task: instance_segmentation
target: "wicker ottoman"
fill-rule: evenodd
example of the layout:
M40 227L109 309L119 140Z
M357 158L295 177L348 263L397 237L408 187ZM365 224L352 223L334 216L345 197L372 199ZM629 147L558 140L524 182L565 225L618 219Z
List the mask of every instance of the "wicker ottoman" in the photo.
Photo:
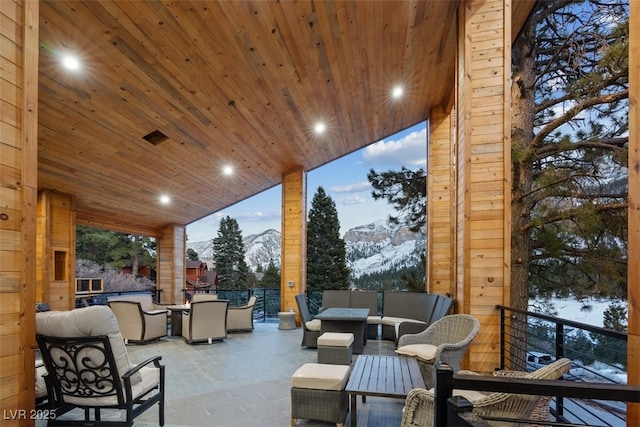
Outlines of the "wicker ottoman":
M354 339L354 335L351 333L346 333L326 332L317 339L317 363L345 365L350 365L352 360L352 347Z
M348 411L348 396L344 389L350 374L350 366L308 363L303 365L291 376L291 425L295 427L298 418L323 421L335 423L339 427L343 427Z

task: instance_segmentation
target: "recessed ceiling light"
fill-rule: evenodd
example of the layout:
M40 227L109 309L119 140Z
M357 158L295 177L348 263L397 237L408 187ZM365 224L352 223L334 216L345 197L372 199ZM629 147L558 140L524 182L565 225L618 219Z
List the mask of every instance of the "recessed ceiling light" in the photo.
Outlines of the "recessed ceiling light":
M326 130L326 124L322 122L317 122L314 126L314 130L316 134L323 134Z
M62 59L62 63L64 67L70 70L78 70L80 67L80 63L76 57L69 55L65 55Z
M394 99L398 99L402 97L404 91L402 87L400 86L395 86L392 91L392 96Z
M229 175L233 174L233 167L229 165L225 165L222 170L223 174L228 176Z
M160 196L160 203L164 205L166 205L170 203L171 199L168 195L164 195Z

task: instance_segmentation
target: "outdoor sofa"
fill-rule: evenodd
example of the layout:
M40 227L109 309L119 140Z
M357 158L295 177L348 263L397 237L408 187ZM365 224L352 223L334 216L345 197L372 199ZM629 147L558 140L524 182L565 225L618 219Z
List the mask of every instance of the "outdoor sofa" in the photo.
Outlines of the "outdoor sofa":
M383 291L382 314L378 311L378 291L324 290L322 300L322 309L331 308L369 308L370 312L367 321L367 330L368 338L374 339L378 337L378 325L382 325L382 339L392 340L397 343L398 339L405 334L415 334L423 331L432 323L448 314L452 311L454 302L453 298L438 294L418 292L392 291Z

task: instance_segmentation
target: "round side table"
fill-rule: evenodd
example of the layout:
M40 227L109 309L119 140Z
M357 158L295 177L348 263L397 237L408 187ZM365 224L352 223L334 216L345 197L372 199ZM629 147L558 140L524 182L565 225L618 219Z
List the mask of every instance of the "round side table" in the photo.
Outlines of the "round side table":
M278 329L284 330L295 329L296 327L295 319L296 313L294 312L279 312L278 315L279 321L279 325Z

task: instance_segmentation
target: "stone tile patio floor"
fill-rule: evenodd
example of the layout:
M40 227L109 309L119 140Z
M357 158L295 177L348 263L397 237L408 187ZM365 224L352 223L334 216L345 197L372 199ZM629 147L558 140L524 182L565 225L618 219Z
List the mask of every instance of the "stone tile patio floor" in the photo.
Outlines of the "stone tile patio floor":
M315 363L317 359L316 349L301 348L302 329L279 330L276 322L256 322L254 331L249 333L232 333L222 342L212 344L187 345L181 337L167 337L153 343L127 346L131 362L137 363L155 355L162 355L162 362L166 367L165 426L170 427L214 426L219 427L249 426L282 427L291 425L290 410L290 378L294 371L304 363ZM358 427L396 427L400 425L404 400L368 397L365 404L358 400ZM364 354L394 355L395 346L390 340L369 340ZM135 427L157 426L159 420L156 405L135 419ZM308 420L298 420L297 426L322 427L334 425L330 423ZM120 415L104 413L103 420ZM352 427L349 413L344 426ZM39 422L36 426L41 427L47 424ZM80 415L73 412L67 415Z

